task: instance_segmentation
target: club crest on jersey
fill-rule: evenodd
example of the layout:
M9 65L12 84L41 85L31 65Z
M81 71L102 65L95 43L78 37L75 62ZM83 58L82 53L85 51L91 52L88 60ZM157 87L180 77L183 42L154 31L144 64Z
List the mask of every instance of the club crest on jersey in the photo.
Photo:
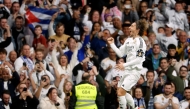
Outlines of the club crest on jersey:
M142 49L141 49L137 51L137 56L139 57L143 57L144 53Z

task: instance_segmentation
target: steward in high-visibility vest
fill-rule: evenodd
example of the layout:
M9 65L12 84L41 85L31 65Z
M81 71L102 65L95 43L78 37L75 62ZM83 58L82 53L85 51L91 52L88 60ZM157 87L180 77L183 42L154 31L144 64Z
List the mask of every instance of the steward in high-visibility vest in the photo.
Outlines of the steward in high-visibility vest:
M102 109L98 107L102 105L104 105L99 103L103 103L97 98L100 97L100 93L97 89L96 86L95 86L88 82L90 77L91 76L87 73L84 73L82 78L83 80L82 82L77 85L73 87L72 94L70 98L69 109Z

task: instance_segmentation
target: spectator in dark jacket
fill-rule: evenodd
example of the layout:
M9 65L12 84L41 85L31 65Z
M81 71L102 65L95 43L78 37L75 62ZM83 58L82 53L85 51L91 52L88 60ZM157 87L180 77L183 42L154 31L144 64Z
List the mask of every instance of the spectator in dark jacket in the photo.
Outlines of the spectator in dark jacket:
M8 109L9 108L10 109L11 105L10 100L10 92L8 90L4 90L1 97L2 99L2 101L0 101L0 109Z
M27 87L26 84L22 83L18 85L18 90L20 94L14 98L12 104L11 109L37 109L37 106L39 103L38 99L34 96L32 94L26 87Z
M15 90L20 81L20 78L17 72L13 69L12 70L13 74L12 72L12 78L7 68L2 68L2 80L0 82L0 92L2 95L2 91L5 90L9 90L10 92L11 98L14 98L16 95Z

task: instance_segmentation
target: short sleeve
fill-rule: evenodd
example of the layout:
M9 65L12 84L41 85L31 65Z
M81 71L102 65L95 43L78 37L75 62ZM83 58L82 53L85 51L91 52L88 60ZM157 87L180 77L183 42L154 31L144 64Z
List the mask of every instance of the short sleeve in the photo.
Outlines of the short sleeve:
M172 100L175 104L179 104L179 100L175 97L173 97Z
M159 96L155 96L154 99L154 103L160 103Z

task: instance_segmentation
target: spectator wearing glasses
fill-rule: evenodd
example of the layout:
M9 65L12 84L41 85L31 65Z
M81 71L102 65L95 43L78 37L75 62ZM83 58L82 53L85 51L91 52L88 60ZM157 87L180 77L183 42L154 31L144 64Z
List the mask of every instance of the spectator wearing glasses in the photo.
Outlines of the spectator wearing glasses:
M181 66L179 72L179 76L173 76L172 73L174 71L174 67L170 66L168 69L167 73L166 74L168 78L171 82L173 82L176 87L176 92L178 92L182 94L183 94L184 90L184 88L188 86L188 80L186 78L188 74L188 68L185 66Z

